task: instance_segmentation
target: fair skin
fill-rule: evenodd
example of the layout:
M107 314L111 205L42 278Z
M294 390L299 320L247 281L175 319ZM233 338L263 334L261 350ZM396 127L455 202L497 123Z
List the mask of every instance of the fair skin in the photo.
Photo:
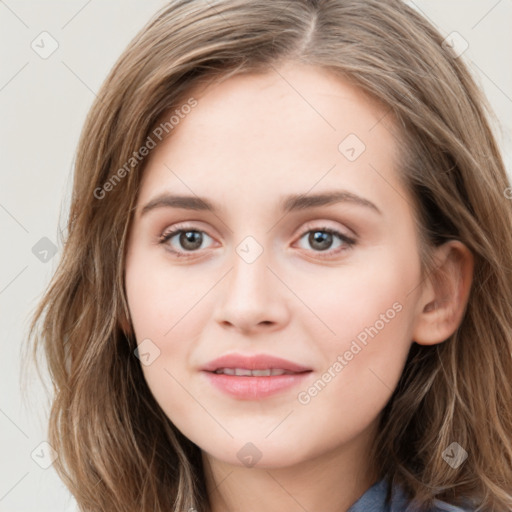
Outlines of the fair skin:
M142 370L154 397L177 428L202 449L207 486L213 511L345 511L378 479L368 453L382 411L400 378L411 343L432 344L443 342L459 325L471 283L472 259L468 250L458 242L449 242L437 250L438 270L447 272L441 286L421 272L418 236L410 196L397 175L398 157L388 111L366 97L358 89L319 69L289 63L276 73L232 77L222 83L190 92L199 104L151 154L142 182L128 242L125 282L133 329L139 343L149 338L161 354ZM210 385L200 368L206 363L229 352L274 355L311 368L301 384L260 400L234 398ZM298 393L311 388L366 328L377 326L378 333L307 404L298 402ZM282 213L281 198L291 194L317 194L342 189L368 202L345 201ZM162 193L203 197L219 207L217 212L160 206L141 214L143 207ZM201 232L195 249L179 234L159 245L158 238L172 227L186 223L185 230ZM350 134L356 134L367 148L352 162L337 147ZM253 237L264 251L250 264L235 251L247 236ZM236 455L250 441L262 454L255 466L247 467ZM309 235L328 227L355 241L352 246L336 236L327 239L326 249ZM397 303L402 307L383 323L375 323ZM185 254L179 259L171 250Z

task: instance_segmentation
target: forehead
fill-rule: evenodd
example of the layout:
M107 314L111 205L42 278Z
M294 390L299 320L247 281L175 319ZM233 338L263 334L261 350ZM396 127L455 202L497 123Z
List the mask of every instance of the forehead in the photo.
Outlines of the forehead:
M196 192L202 196L214 191L221 192L227 186L249 196L257 192L267 196L279 190L305 192L317 183L325 188L342 184L349 185L366 180L375 184L376 172L387 174L394 172L396 165L396 146L392 132L394 124L389 110L357 88L325 69L292 64L263 74L236 75L220 82L213 82L190 89L184 100L194 98L198 104L181 118L169 137L153 150L144 174L141 194L144 199L168 184L184 193Z

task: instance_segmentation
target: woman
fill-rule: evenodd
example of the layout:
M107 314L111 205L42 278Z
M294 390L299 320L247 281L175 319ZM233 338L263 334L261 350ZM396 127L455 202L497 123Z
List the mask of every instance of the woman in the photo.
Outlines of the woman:
M338 0L260 1L222 0L215 3L176 0L160 11L137 35L112 70L88 116L79 145L67 239L62 262L33 322L34 348L43 347L56 389L50 420L50 442L60 455L56 467L83 510L212 510L389 510L509 510L512 506L512 442L511 277L508 257L512 251L510 185L485 113L485 102L464 64L427 21L399 0Z

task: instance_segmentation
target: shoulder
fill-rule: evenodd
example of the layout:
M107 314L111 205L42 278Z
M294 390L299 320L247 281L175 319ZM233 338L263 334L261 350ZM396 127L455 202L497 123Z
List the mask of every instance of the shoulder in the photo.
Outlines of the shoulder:
M386 480L381 480L368 489L346 512L416 512L414 507L409 501L399 486L394 486L392 490L390 503L386 500L389 490L389 484ZM438 500L434 500L433 507L427 512L473 512L475 508L463 508Z

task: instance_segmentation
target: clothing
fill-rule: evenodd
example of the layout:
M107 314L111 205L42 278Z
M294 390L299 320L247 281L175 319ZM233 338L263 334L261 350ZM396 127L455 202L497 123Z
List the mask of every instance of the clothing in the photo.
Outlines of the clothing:
M386 480L381 480L368 489L346 512L406 512L408 501L400 487L394 487L390 505L386 505L385 500L389 485ZM434 507L429 510L429 512L471 512L470 508L461 508L444 502L439 500L434 500ZM414 512L411 508L409 512Z

